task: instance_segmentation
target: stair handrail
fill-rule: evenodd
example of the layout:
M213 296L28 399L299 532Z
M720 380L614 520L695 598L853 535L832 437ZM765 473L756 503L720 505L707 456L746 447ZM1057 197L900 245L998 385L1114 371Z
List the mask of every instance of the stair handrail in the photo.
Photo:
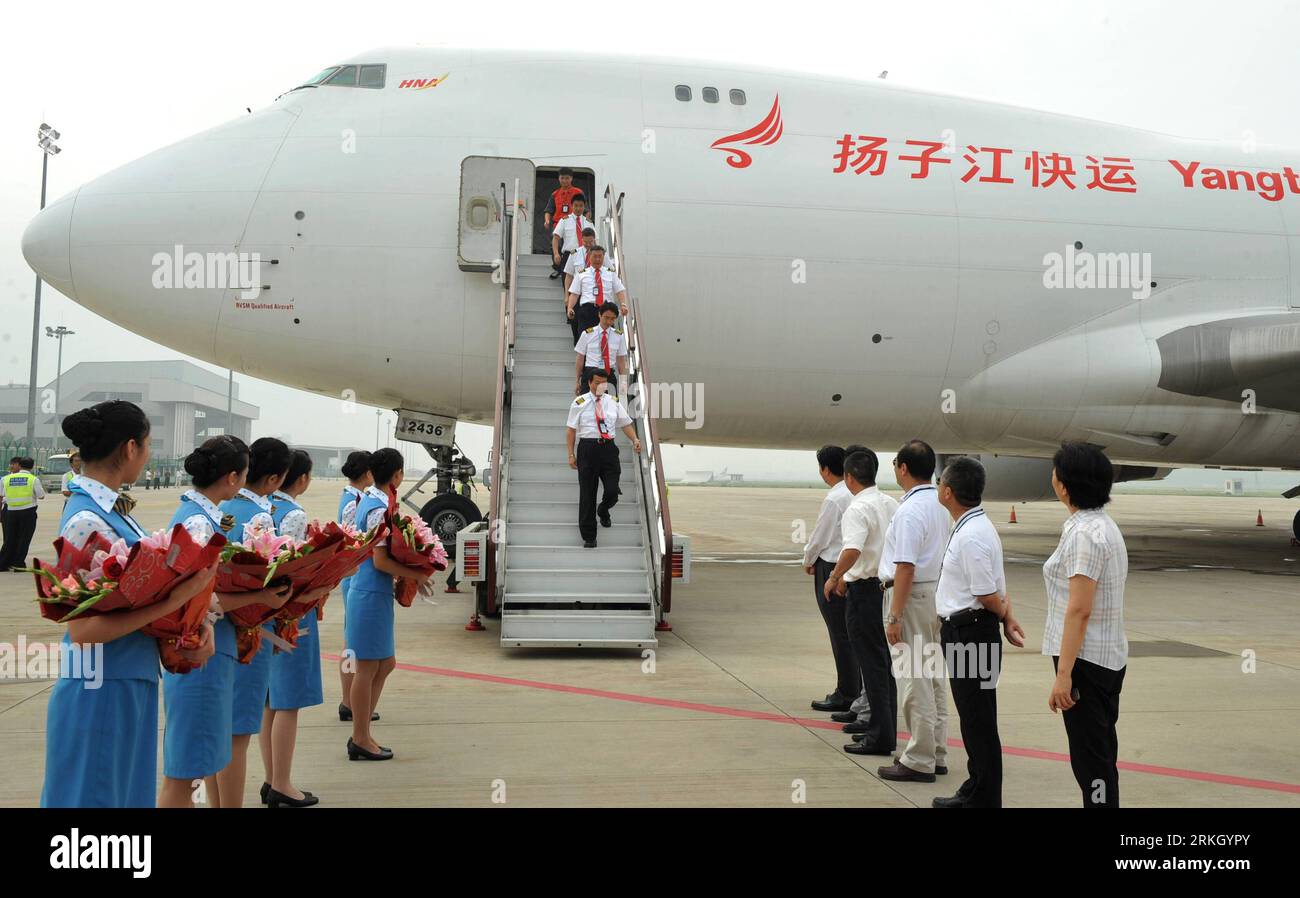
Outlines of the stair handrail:
M629 288L629 311L624 320L629 359L628 386L637 382L641 413L632 417L642 445L642 452L636 464L637 482L642 501L644 531L647 537L647 549L654 567L654 591L658 621L671 610L672 566L671 559L673 538L656 421L651 412L651 382L648 376L644 348L639 332L639 301ZM627 289L628 273L625 265L622 214L624 194L615 192L611 183L604 192L608 215L604 221L608 235L609 253L615 271ZM650 536L657 536L659 543L656 552L650 543Z
M509 244L499 267L503 286L500 299L497 378L493 426L493 438L487 548L488 610L493 612L497 606L497 592L504 580L506 548L500 517L505 508L509 444L504 432L508 428L510 387L515 341L515 323L517 307L518 222L520 182L516 177L514 185L514 202L505 214L509 216Z

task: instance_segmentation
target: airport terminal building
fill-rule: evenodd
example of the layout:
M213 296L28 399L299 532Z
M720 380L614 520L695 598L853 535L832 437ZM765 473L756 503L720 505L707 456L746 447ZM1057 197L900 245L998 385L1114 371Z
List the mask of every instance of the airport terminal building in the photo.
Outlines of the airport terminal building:
M124 399L138 404L148 416L152 426L152 455L159 459L181 458L207 438L229 432L248 442L253 421L259 417L259 407L239 400L239 384L235 382L229 416L227 412L228 378L184 360L81 362L64 371L59 386L58 412L63 416L107 399ZM0 387L0 441L7 443L22 441L25 437L28 388L26 384ZM35 429L38 446L50 447L52 440L59 448L67 448L67 441L58 430L58 419L53 411L56 382L51 380L37 395L38 410Z

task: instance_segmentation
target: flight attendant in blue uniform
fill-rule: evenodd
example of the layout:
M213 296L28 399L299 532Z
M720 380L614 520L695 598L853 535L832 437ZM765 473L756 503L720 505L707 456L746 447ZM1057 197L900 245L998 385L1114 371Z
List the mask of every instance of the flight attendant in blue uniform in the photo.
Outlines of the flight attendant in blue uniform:
M319 798L310 792L298 789L292 785L292 766L296 742L299 709L320 705L323 698L318 618L314 609L298 620L297 645L293 651L274 653L271 658L269 698L259 738L265 772L262 801L270 807L308 807L319 803ZM301 541L306 539L308 521L306 513L297 500L311 484L312 459L305 450L293 450L292 464L281 489L273 494L273 517L278 534ZM330 590L322 588L305 593L301 600L308 602L327 596Z
M46 774L40 802L42 807L154 807L156 789L159 656L157 640L140 632L141 628L179 608L208 586L217 569L215 564L176 587L166 600L145 608L99 616L83 616L70 621L64 639L60 678L50 694L46 715ZM140 407L118 399L80 410L63 420L62 431L78 447L84 463L82 473L69 483L59 534L81 547L93 532L134 545L145 533L130 514L131 499L118 494L118 486L138 480L150 454L149 422ZM210 657L214 647L211 627L205 625L201 647L184 655L198 664Z
M217 777L224 807L242 807L247 769L247 751L251 735L259 733L269 691L272 646L265 639L250 664L236 664L232 721L232 754L230 764ZM220 504L221 511L232 516L231 540L237 543L245 539L248 528L258 527L268 532L274 532L273 503L271 495L282 486L292 460L290 449L283 441L267 436L252 442L246 485L232 498ZM288 600L287 590L279 604Z
M184 674L163 673L165 721L164 750L164 781L159 800L159 807L193 807L197 780L206 780L204 802L215 809L224 806L217 776L231 761L233 699L237 651L235 630L230 620L223 617L214 622L215 654L203 667ZM218 532L226 536L233 521L221 512L218 504L235 496L245 484L250 449L237 437L225 435L209 439L185 459L184 468L191 475L194 488L184 493L169 526L181 523L196 541L205 544ZM214 611L229 612L253 603L274 604L285 601L284 591L266 590L214 595Z
M395 655L393 577L402 577L415 580L424 586L430 576L391 560L385 545L379 545L358 570L349 589L345 623L346 643L355 656L356 669L350 696L353 713L353 735L347 742L349 760L387 760L393 758L393 751L379 745L370 734L371 715L377 705L386 679L396 666ZM388 490L397 488L402 483L404 461L397 449L385 448L372 453L370 468L375 482L366 491L356 510L357 530L367 531L382 522L388 506Z
M371 452L357 450L350 453L341 470L349 482L342 491L336 520L341 524L356 528L355 514L357 506L364 492L374 482L369 470ZM352 721L352 712L348 704L353 676L350 664L345 663L347 656L346 639L339 663L341 698L338 711L340 721ZM352 576L341 580L342 604L345 616L348 592ZM379 720L377 713L372 719Z

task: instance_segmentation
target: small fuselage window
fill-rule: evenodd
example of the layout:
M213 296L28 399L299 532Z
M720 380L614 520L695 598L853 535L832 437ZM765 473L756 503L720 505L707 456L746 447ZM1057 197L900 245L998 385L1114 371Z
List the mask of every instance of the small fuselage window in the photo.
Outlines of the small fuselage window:
M702 99L707 103L717 103L719 100L719 90L715 87L709 87L707 86L702 89Z
M730 102L734 105L746 105L746 95L744 91L740 89L730 89L729 94Z
M675 96L678 101L689 102L692 96L691 86L678 84L675 88Z

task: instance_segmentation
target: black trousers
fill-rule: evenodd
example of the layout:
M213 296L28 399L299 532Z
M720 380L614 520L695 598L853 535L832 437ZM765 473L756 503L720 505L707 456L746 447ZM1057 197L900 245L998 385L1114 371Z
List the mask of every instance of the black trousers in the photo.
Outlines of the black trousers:
M1116 725L1119 714L1119 698L1127 668L1115 671L1077 657L1071 673L1072 683L1080 698L1072 708L1062 712L1069 747L1072 771L1080 788L1084 807L1119 807L1119 785L1117 764L1118 744ZM1059 669L1059 657L1053 656L1053 669Z
M982 612L976 621L961 626L942 621L940 633L949 675L950 691L960 719L961 735L968 758L968 777L957 793L971 807L1001 807L1003 770L1001 746L997 725L996 685L1000 671L1002 645L998 619L991 612Z
M849 701L856 699L861 691L861 674L854 656L847 629L846 618L847 598L826 601L824 589L825 583L836 564L819 558L814 561L813 581L817 606L826 626L836 669L836 684L835 693Z
M595 303L578 303L575 307L574 317L570 323L573 335L573 339L575 346L583 331L590 327L596 326L599 322Z
M576 457L580 490L579 503L579 530L584 540L595 540L597 531L597 507L596 496L598 484L603 485L603 494L598 510L605 513L618 502L620 491L619 487L620 465L618 448L614 440L603 441L591 438L578 440Z
M26 566L27 556L37 523L37 509L33 508L21 510L5 509L6 522L3 545L0 549L0 571L6 571L13 567Z
M891 665L891 656L883 625L883 587L877 578L849 582L845 613L846 628L853 655L860 671L862 687L871 709L863 744L893 750L897 743L897 691Z

